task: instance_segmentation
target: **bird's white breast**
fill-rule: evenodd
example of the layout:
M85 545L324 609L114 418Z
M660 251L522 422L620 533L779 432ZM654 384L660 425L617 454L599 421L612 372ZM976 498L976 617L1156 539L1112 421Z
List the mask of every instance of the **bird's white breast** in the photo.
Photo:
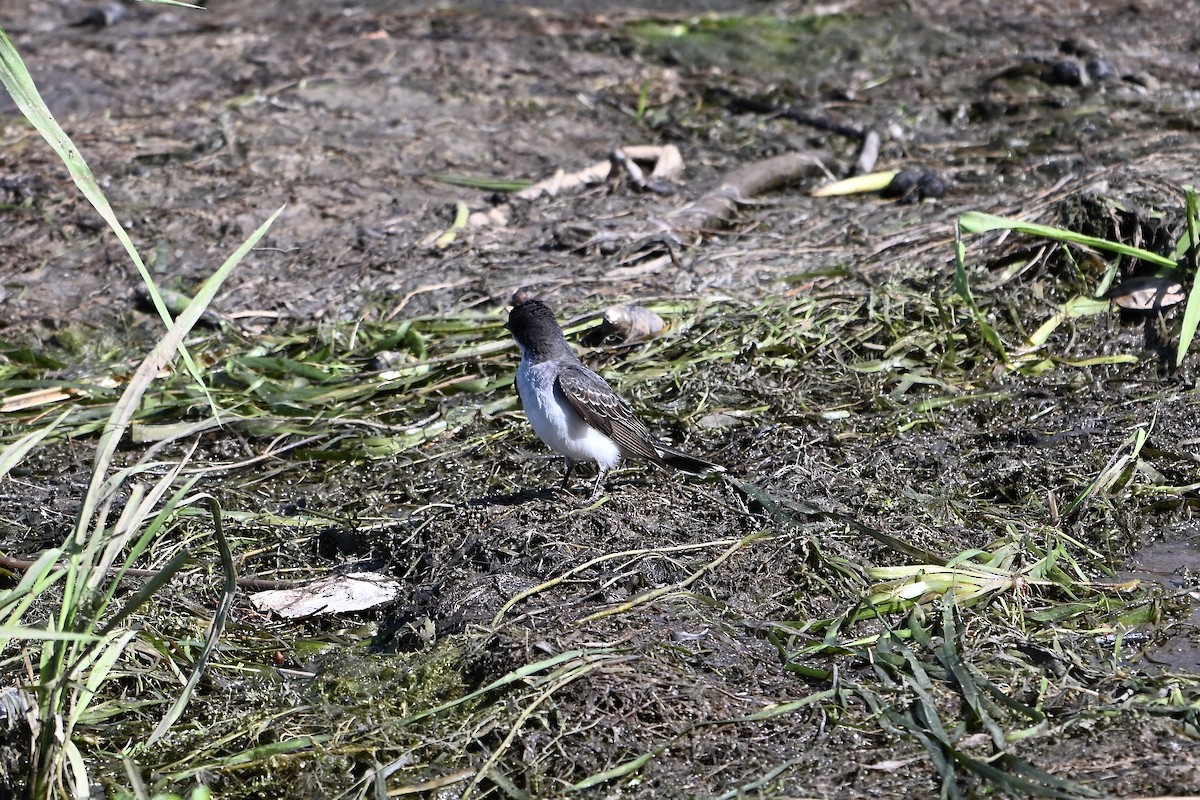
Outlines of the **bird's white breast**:
M516 383L527 418L540 439L553 450L573 460L597 462L603 471L614 467L621 458L620 449L612 439L588 425L555 389L557 366L553 361L532 365L523 358L516 375Z

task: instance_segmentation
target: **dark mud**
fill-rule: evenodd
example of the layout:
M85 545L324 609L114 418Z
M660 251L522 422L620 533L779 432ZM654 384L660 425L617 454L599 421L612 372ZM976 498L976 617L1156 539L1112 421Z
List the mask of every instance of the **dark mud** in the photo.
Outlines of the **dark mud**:
M380 762L395 767L387 786L461 792L484 765L480 794L547 797L650 752L656 755L608 786L615 796L934 797L943 784L918 740L877 721L913 702L884 651L812 654L827 631L804 626L840 615L867 594L866 566L923 563L843 522L847 517L941 559L1007 539L1041 547L1066 535L1100 580L1148 543L1192 535L1195 490L1160 491L1196 484L1195 356L1174 371L1168 346L1179 315L1071 320L1050 340L1050 355L1068 360L1132 352L1138 362L1006 372L952 296L954 220L974 208L1151 244L1156 219L1178 236L1183 192L1197 165L1195 11L1174 3L1027 3L981 8L851 3L815 15L793 2L748 4L750 12L781 24L698 21L666 5L289 3L287 9L211 1L203 12L134 5L113 26L81 26L88 4L15 0L0 15L56 116L80 147L160 283L188 293L280 204L288 208L217 299L226 324L195 343L224 386L236 383L226 359L304 329L315 344L287 352L302 361L326 345L369 379L379 354L354 351L344 332L384 321L478 313L478 343L505 340L496 315L518 287L533 286L567 317L618 300L681 299L670 338L656 350L608 348L590 358L671 442L721 462L777 499L812 504L809 517L790 515L729 483L693 481L636 467L615 475L600 507L554 492L559 466L531 436L511 402L478 413L443 437L385 458L364 458L368 443L321 442L269 467L229 471L205 484L235 516L243 570L265 574L357 563L401 579L406 600L374 617L299 626L264 621L244 602L194 720L136 760L174 789L208 775L221 796L332 796ZM964 657L981 664L1016 663L1005 690L1050 719L1012 752L1043 770L1117 796L1200 793L1193 694L1173 706L1156 701L1165 669L1195 674L1194 650L1155 660L1174 635L1188 636L1186 586L1145 601L1161 614L1130 628L1150 653L1113 650L1114 622L1097 612L1072 627L1028 621L1064 596L1039 595L962 631ZM42 378L116 373L162 328L137 302L137 276L53 157L10 107L0 106L0 331L14 375L32 372L19 347L58 359ZM674 196L638 193L622 182L514 206L508 225L463 230L448 248L432 243L453 221L456 200L487 211L499 198L433 180L444 174L533 181L603 160L615 145L675 143L687 164ZM971 282L992 323L1014 342L1070 298L1093 289L1105 267L1027 242L971 239ZM741 209L734 226L677 247L677 259L643 260L638 249L659 218L711 187L730 169L792 149L814 155L812 178ZM86 435L37 454L0 491L0 548L28 555L70 526L63 497L83 484L91 456ZM881 133L880 167L934 170L950 184L942 199L909 204L870 196L812 199L813 186L848 174L859 145L845 127ZM358 412L393 435L404 423L506 398L515 355L465 359L461 376L491 381L479 396L430 388L422 405L382 392ZM498 709L419 726L398 724L410 713L572 649L593 659L558 682L489 697ZM243 771L218 769L227 754L303 735L334 737L298 757ZM1141 426L1151 441L1119 487L1063 514ZM226 464L261 453L271 436L238 429L204 441L199 460ZM830 122L823 129L730 108L737 96L802 107ZM95 753L95 771L110 785L125 785L111 754L156 722L148 715ZM938 713L957 721L966 701L935 671ZM1145 225L1096 214L1095 197L1116 198ZM963 721L962 751L987 759L986 737ZM843 693L778 716L761 713L831 688ZM155 635L194 641L199 623L165 622ZM427 320L420 329L439 357L457 351ZM976 777L959 775L966 795L994 791ZM214 602L206 583L188 589L194 605ZM252 735L238 728L248 708L260 723Z

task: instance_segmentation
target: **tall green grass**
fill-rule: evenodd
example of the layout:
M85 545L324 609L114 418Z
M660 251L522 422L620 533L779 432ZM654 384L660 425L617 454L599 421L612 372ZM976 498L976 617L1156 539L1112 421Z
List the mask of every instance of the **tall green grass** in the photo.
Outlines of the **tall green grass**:
M256 245L282 211L273 214L211 275L180 315L173 319L130 237L123 228L79 150L51 114L10 38L0 29L0 80L24 116L59 156L79 189L119 239L145 286L167 330L137 368L105 422L98 438L88 487L79 502L74 528L62 545L42 553L14 589L0 597L0 667L10 666L28 656L36 668L35 692L38 705L28 786L30 797L89 797L90 785L87 763L77 732L92 703L138 632L124 623L189 560L185 550L158 567L157 574L129 597L119 597L120 580L181 511L204 497L194 492L196 478L179 481L186 458L174 464L142 463L114 470L114 456L148 388L179 353L200 387L200 374L182 342L232 271ZM0 453L0 477L11 470L56 431L62 419L22 436ZM58 606L49 617L33 619L32 610L48 603ZM181 709L177 704L164 723L178 716ZM14 655L8 648L14 642L23 645ZM118 514L118 496L126 496Z

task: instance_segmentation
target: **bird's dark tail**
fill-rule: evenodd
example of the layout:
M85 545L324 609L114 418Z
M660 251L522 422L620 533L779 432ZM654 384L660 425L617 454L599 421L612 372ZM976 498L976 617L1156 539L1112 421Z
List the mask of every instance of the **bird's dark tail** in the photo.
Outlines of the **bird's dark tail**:
M710 473L716 473L725 472L725 468L716 464L684 453L659 446L658 451L661 458L661 463L679 470L698 475L706 475Z

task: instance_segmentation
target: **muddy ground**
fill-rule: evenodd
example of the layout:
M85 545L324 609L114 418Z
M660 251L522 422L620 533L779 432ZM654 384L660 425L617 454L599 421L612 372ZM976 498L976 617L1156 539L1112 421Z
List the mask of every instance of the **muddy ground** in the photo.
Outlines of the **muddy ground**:
M1162 486L1194 485L1198 406L1193 355L1176 371L1167 342L1178 317L1085 319L1050 343L1064 359L1132 352L1138 362L1008 373L947 307L952 293L954 221L968 209L1013 215L1147 244L1164 224L1178 235L1183 186L1195 181L1200 63L1193 10L1172 2L1025 3L963 7L933 3L714 2L709 23L672 3L573 2L568 4L295 2L284 5L210 2L206 11L127 5L111 25L96 25L91 3L7 1L0 16L56 117L76 141L160 284L189 293L279 205L287 209L217 298L225 337L246 347L301 331L478 314L477 338L459 335L441 351L503 339L501 310L517 288L531 286L568 318L623 300L682 302L658 372L638 372L638 349L603 349L592 357L667 437L781 498L835 510L945 558L1021 529L1038 538L1049 524L1115 569L1149 540L1194 536L1195 491L1125 493L1064 522L1057 511L1089 484L1138 425L1150 425ZM830 518L797 521L730 483L677 480L638 468L617 476L597 509L553 491L558 472L510 403L460 425L421 454L313 459L205 485L247 520L239 535L256 571L366 561L405 582L406 600L361 619L306 628L264 621L243 600L231 651L269 672L271 657L315 679L220 676L188 730L137 759L174 789L203 774L226 796L332 796L374 763L396 762L389 786L459 792L483 765L480 794L546 797L649 751L657 757L605 785L611 796L935 797L943 785L922 744L862 697L901 696L895 673L877 689L754 722L726 723L830 688L803 669L804 622L845 612L859 564L897 563L896 551ZM108 374L162 330L140 302L129 261L34 132L0 102L0 341L56 358L60 375ZM1111 795L1200 793L1194 710L1155 711L1128 677L1163 668L1082 653L1053 657L1054 692L1032 671L1006 689L1046 711L1052 721L1011 750L1040 769ZM370 715L404 717L414 705L454 695L415 676L433 651L469 692L529 663L577 648L596 659L518 725L500 712L473 728L407 734ZM446 247L433 241L453 223L456 200L485 212L503 198L435 179L443 175L534 181L604 160L615 146L668 143L678 146L686 166L671 195L635 191L627 180L513 205L506 224L466 228ZM993 323L1016 339L1096 280L1096 267L996 238L974 242L973 280ZM48 454L2 494L1 547L29 555L62 533L90 454L86 435ZM791 150L812 155L811 173L740 208L733 225L673 243L675 258L642 258L663 217L716 184L730 170ZM342 739L250 772L214 768L224 754L204 747L247 708L293 708L304 736L377 727L396 738L355 748ZM949 187L936 198L810 197L814 186L850 173L860 142L846 128L880 133L879 168L936 171ZM982 660L1038 650L1014 616L1012 638L963 645ZM489 401L506 397L514 352L479 359ZM934 418L906 403L940 387L975 397ZM800 108L828 124L819 127L736 105L738 97ZM214 464L261 451L238 434L199 451ZM606 560L500 614L507 599L595 559ZM832 345L804 337L832 313L849 319ZM110 788L122 781L108 740L93 755ZM620 614L591 617L663 585L675 589ZM335 679L358 674L382 696L368 702ZM436 394L424 410L435 415L474 401ZM856 682L881 667L860 659L839 665ZM246 750L273 737L262 728L227 740ZM958 778L966 795L996 789L971 773ZM1197 672L1189 649L1166 670ZM364 659L348 643L371 640L379 652ZM984 499L1014 516L977 516ZM706 364L706 341L730 354ZM777 24L719 23L748 14ZM346 644L312 653L297 641ZM1129 222L1096 196L1124 202Z

